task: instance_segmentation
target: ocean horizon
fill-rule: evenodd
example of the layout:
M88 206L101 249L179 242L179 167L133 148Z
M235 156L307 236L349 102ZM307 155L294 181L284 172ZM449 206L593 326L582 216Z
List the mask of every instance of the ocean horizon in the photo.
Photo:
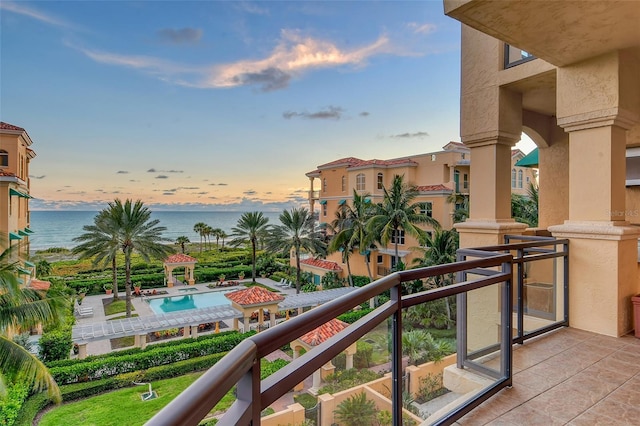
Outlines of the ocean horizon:
M99 211L59 210L36 210L30 212L30 229L35 233L29 237L31 252L57 247L70 249L78 245L72 240L84 233L83 226L92 224ZM151 217L160 221L159 225L168 228L162 236L174 242L178 236L187 236L192 243L200 243L200 236L192 230L196 223L203 222L212 227L221 229L230 235L232 228L236 226L238 221L244 212L168 211L152 211ZM268 218L270 224L279 224L279 218L280 212L262 212L264 216Z

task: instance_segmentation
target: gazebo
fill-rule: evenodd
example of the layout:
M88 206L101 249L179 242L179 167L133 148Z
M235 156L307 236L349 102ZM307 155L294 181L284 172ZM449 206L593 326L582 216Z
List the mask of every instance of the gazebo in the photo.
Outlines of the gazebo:
M267 309L270 314L270 327L275 326L276 314L279 310L278 304L284 300L283 296L270 291L258 286L254 286L224 294L232 303L232 307L243 313L243 327L245 332L249 330L251 315L258 309L258 320L259 328L263 327L264 319L264 310ZM234 319L234 329L238 330L238 318Z
M189 285L195 285L194 273L194 269L197 259L185 254L173 254L165 259L163 263L165 278L165 285L169 287L173 287L174 283L178 282L176 278L173 275L173 269L180 267L184 267L184 279L186 279Z
M349 324L335 318L298 338L291 343L291 347L293 350L293 359L300 357L300 349L304 349L308 351L319 345L337 334L349 326ZM325 377L334 372L335 367L330 361L313 373L313 381L312 388L309 389L309 392L316 394L320 387L321 382ZM346 369L353 369L353 355L357 352L356 342L343 351L346 353Z

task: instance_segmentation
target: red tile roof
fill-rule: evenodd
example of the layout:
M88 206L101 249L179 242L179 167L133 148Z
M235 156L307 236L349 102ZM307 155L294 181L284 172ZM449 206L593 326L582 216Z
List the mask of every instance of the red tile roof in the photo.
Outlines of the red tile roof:
M225 295L228 299L242 306L246 306L268 304L272 304L284 300L284 297L258 286L254 286L249 288L227 293Z
M334 271L342 271L342 268L335 262L324 260L309 258L300 260L300 263L327 270Z
M0 171L0 176L12 177L16 177L16 174L12 172Z
M164 260L164 263L193 263L197 262L197 259L185 254L182 254L178 253L180 254L175 254L171 255Z
M33 278L30 281L29 287L35 290L39 290L46 291L50 288L51 284L49 281L45 281Z
M318 169L325 169L333 167L344 166L347 168L352 168L374 166L384 167L404 165L417 166L417 163L409 158L402 158L390 160L378 160L380 159L363 160L353 157L348 157L318 166ZM316 173L314 172L310 172L307 174Z
M422 192L437 191L452 191L452 189L447 187L447 186L440 184L436 184L438 185L430 185L418 186L416 187L418 191Z
M353 157L346 157L348 158L343 158L318 166L319 170L321 168L327 168L335 166L341 166L343 165L348 167L349 166L363 161L363 160Z
M337 334L341 331L348 327L348 324L344 322L337 319L333 319L300 337L299 340L311 346L316 346L324 342Z
M6 130L21 131L25 131L25 129L8 123L2 122L0 122L0 130Z

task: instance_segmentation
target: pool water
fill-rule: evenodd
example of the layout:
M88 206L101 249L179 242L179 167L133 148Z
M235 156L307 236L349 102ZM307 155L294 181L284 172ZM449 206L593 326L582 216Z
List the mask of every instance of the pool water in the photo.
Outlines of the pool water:
M159 314L186 310L203 308L215 306L231 305L231 302L223 295L227 292L218 291L213 292L199 293L152 299L148 300L150 306L154 313Z

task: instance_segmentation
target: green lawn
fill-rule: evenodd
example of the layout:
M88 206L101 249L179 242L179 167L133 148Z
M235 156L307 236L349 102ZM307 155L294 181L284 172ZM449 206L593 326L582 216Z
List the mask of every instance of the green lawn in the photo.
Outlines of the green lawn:
M157 392L159 398L143 402L140 395L148 390L148 386L137 386L99 395L86 399L73 402L56 407L45 414L38 425L42 426L75 425L92 426L123 426L142 425L199 377L203 373L196 373L155 382L152 382L153 390Z
M104 306L105 314L107 316L118 313L125 312L126 310L126 301L124 300L118 300L110 303ZM132 310L136 310L135 309L132 305Z

